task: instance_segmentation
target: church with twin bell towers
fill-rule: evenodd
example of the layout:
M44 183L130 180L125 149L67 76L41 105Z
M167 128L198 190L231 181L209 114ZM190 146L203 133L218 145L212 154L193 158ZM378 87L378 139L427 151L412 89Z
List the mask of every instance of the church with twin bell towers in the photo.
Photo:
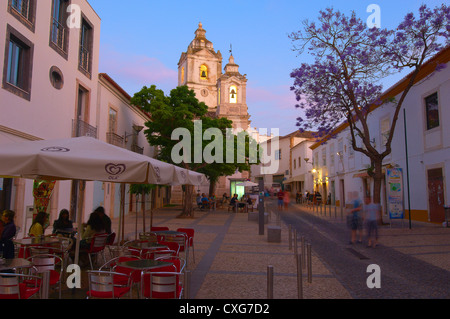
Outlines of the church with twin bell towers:
M246 88L247 80L246 75L239 74L239 65L235 64L233 55L230 56L228 64L222 69L223 58L220 50L215 51L212 42L206 39L206 32L200 22L198 28L195 32L195 37L188 47L187 52L183 52L178 64L178 86L187 86L195 92L198 100L205 103L208 107L209 115L217 117L226 117L233 122L233 128L236 130L248 130L250 126L250 118L246 101Z
M208 107L208 116L220 118L225 117L232 121L234 134L242 130L247 131L250 127L250 118L246 101L246 90L247 80L246 75L241 75L239 71L239 66L235 63L232 52L227 63L223 69L223 58L220 50L215 51L213 43L206 38L206 32L201 23L199 23L198 28L195 32L195 37L189 45L186 52L183 52L178 63L178 86L185 86L194 91L198 100L205 103ZM216 186L215 195L220 198L224 192L229 195L235 191L235 184L249 178L249 172L237 173L232 176L220 178ZM207 190L202 188L202 192L207 193Z

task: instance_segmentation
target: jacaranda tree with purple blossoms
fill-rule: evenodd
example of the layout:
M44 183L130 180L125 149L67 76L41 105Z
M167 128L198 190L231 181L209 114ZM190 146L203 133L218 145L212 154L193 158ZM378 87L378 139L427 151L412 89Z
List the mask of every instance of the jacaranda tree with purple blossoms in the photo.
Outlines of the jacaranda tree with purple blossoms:
M351 136L352 149L368 156L371 161L371 175L374 180L374 188L373 199L375 203L381 203L381 185L383 177L382 168L383 159L391 153L391 145L400 110L407 95L416 81L421 67L431 57L448 45L450 30L450 9L445 4L432 10L424 5L419 8L419 17L409 12L396 30L370 28L353 12L350 17L330 8L320 12L318 23L303 21L304 29L289 35L294 44L294 50L300 53L307 52L315 57L315 62L310 64L304 63L290 75L295 81L291 89L295 92L298 102L297 107L303 109L306 118L298 117L297 124L301 130L318 130L319 137L332 135L334 128L347 121ZM379 151L374 145L367 121L371 107L387 102L381 101L382 91L381 80L406 68L412 70L408 84L397 100L392 97L388 99L395 109L385 147Z

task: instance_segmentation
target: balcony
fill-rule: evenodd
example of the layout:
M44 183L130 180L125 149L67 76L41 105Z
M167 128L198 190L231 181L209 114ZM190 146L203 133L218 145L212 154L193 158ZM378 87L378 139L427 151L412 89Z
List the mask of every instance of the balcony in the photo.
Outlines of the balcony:
M131 152L132 151L139 154L143 154L144 148L139 146L136 144L132 144L131 148Z
M72 123L72 137L78 137L87 136L95 138L97 138L97 128L92 126L89 124L81 120L73 120Z
M106 135L106 140L109 144L124 148L124 137L117 134L113 132L107 132Z

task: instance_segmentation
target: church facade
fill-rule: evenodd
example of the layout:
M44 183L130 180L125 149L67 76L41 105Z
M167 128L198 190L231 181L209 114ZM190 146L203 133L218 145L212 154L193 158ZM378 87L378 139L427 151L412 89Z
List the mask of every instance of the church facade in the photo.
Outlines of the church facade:
M201 23L199 23L198 28L195 32L195 37L188 46L187 51L182 53L178 65L178 86L185 86L194 91L198 100L205 103L208 107L208 116L220 118L225 117L232 121L232 123L234 133L241 131L247 131L251 130L250 123L251 123L246 100L247 84L247 80L246 75L239 74L239 66L235 62L232 53L230 56L227 64L223 68L223 57L220 50L215 50L212 42L206 38L206 32ZM224 193L243 193L244 190L234 185L249 178L249 172L237 172L233 176L221 177L215 188L215 195L220 197ZM203 187L198 189L205 194L209 192L209 187ZM179 201L175 189L171 196L174 201Z
M182 53L181 57L178 64L178 86L186 85L196 93L197 99L207 105L210 116L225 117L233 121L233 128L236 130L248 130L250 126L250 118L246 101L246 92L247 80L246 75L239 74L239 65L235 64L233 55L230 56L228 63L224 68L224 73L222 68L223 62L223 58L220 49L216 52L211 41L206 39L206 32L200 22L195 34L195 38L189 45L187 51Z

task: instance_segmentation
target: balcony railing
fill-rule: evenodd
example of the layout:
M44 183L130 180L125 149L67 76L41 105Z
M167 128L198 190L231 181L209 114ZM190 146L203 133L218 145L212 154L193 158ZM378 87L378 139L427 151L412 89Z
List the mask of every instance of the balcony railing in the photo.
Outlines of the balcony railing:
M89 124L83 121L78 119L79 120L73 120L72 123L72 136L75 137L89 136L90 137L97 138L97 128L92 126Z
M106 136L107 143L120 147L124 148L124 137L117 134L113 132L108 132L107 131Z
M139 154L143 154L144 148L139 146L136 144L132 144L131 148L131 152L132 151Z
M53 18L52 30L52 34L51 39L52 37L52 42L59 48L64 51L65 51L65 27L57 20Z
M79 66L79 67L87 73L90 74L90 53L88 49L84 47L80 47Z

